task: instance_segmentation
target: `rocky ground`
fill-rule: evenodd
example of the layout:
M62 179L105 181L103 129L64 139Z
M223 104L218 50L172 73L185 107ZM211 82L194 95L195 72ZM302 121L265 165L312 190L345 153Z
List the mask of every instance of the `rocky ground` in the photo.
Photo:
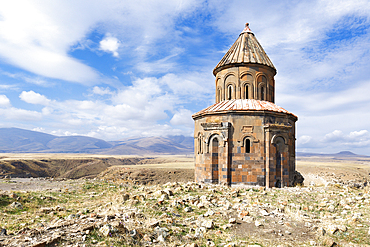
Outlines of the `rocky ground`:
M118 183L130 183L144 185L164 184L170 181L177 182L185 182L194 181L194 169L187 169L155 168L139 168L117 167L113 167L108 169L97 176L97 178L112 181Z
M0 246L193 246L370 246L370 191L364 178L350 182L331 180L324 185L312 184L304 187L269 189L254 187L230 187L190 182L192 170L174 173L171 169L154 170L142 169L115 168L92 179L67 180L63 179L34 179L33 183L23 187L20 184L30 182L25 180L4 179L0 180L0 205ZM174 182L156 184L157 178L163 182L169 179ZM31 187L36 181L37 187ZM185 180L173 181L180 178Z

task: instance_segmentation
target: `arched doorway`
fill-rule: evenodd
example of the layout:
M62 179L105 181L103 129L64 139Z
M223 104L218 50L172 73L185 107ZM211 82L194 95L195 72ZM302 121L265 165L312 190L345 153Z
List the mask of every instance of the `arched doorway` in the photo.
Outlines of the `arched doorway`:
M218 164L219 160L219 142L217 137L214 137L211 142L212 163L212 182L214 183L218 183L219 181L219 168Z

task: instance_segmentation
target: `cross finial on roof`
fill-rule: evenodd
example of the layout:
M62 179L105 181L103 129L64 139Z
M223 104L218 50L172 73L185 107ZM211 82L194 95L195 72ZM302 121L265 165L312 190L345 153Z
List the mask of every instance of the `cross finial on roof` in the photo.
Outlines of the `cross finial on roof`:
M249 32L247 33L252 33L251 29L249 27L249 23L246 23L245 26L244 30L241 32L244 33Z

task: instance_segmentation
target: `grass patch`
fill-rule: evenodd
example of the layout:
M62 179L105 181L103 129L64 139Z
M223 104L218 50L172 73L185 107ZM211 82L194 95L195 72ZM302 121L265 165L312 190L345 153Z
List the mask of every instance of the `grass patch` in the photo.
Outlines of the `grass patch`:
M10 197L3 195L1 195L0 198L0 209L4 209L2 208L6 207L12 203L12 201Z

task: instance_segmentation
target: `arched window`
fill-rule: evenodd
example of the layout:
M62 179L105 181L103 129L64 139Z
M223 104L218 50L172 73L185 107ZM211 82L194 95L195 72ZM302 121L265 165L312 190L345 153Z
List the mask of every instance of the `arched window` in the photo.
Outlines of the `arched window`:
M217 94L218 98L218 102L222 101L222 91L220 87L218 90L218 96Z
M225 98L226 100L230 100L235 98L235 85L236 85L238 80L234 74L231 74L227 75L224 81L225 89Z
M244 99L249 99L249 86L250 85L246 84L244 86Z
M267 80L265 76L263 75L262 75L258 77L257 81L258 89L259 89L258 96L260 100L267 100L267 93L266 95L267 89L266 91L267 87Z
M246 138L244 142L245 152L246 153L250 153L251 151L251 144L250 139Z
M232 85L228 85L227 90L227 100L231 100L232 98L232 88L233 90Z
M254 78L253 77L251 74L243 74L240 79L241 85L244 85L242 89L242 91L241 98L246 99L252 99L254 98L253 91Z

